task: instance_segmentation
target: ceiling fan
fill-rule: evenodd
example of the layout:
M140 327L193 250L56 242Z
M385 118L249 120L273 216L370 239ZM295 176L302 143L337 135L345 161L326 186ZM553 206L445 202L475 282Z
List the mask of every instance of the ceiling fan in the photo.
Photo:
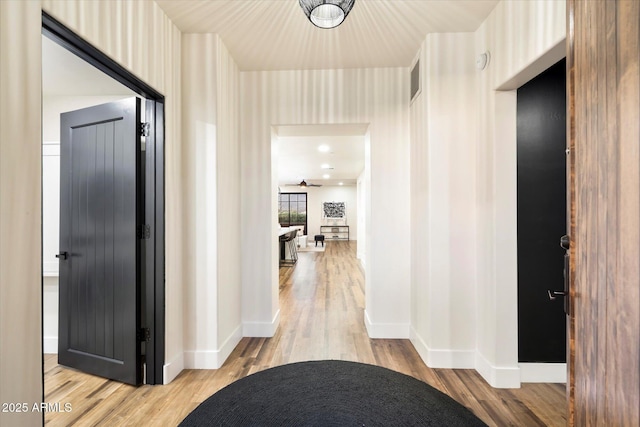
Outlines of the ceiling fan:
M298 184L286 184L286 186L295 186L303 188L310 187L320 187L323 185L315 184L308 184L304 179Z

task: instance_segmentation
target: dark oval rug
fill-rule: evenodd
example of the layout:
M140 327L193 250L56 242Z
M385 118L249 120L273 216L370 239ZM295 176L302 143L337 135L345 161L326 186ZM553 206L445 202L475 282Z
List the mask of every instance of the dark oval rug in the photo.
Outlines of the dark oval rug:
M295 363L272 368L250 375L235 382L222 389L203 402L183 420L180 426L393 426L487 426L466 408L448 396L423 382L414 378L382 367L352 362L331 360Z

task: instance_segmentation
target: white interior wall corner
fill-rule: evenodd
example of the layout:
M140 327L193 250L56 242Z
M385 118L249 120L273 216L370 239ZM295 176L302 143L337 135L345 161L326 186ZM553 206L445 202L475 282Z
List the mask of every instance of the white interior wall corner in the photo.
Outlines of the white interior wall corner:
M217 37L217 133L217 165L216 169L217 187L217 223L218 305L217 328L219 359L226 358L242 336L241 297L241 266L240 262L242 258L238 228L241 206L241 192L240 187L241 173L239 139L239 78L240 74L237 64L220 37Z

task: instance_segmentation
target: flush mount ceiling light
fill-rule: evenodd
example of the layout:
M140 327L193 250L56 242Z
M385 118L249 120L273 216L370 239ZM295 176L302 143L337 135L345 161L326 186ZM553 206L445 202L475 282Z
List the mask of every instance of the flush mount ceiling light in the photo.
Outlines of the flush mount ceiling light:
M299 0L299 4L310 21L319 28L328 29L334 28L341 24L353 7L355 0Z

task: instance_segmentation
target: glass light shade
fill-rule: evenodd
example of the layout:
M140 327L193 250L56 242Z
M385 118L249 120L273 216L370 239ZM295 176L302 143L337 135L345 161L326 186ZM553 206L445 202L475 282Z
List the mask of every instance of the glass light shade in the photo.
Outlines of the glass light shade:
M326 29L335 28L343 22L354 5L355 0L299 0L300 5L309 20L315 25L320 28Z

